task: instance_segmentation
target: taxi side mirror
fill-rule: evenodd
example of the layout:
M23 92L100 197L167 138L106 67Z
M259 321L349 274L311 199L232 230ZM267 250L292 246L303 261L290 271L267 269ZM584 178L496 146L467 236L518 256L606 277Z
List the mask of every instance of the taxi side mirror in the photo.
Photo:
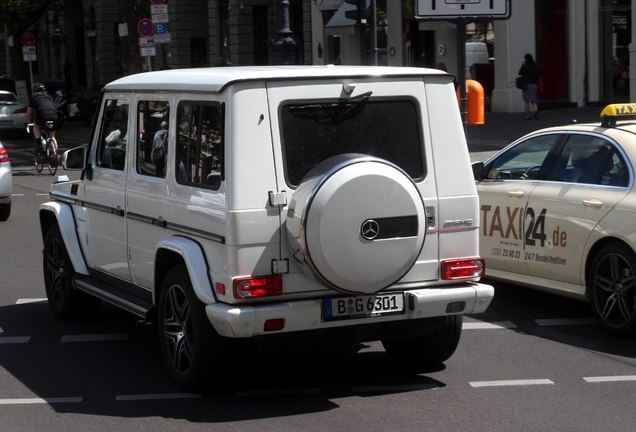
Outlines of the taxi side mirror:
M477 182L483 180L484 162L480 161L472 163L472 169L474 178Z

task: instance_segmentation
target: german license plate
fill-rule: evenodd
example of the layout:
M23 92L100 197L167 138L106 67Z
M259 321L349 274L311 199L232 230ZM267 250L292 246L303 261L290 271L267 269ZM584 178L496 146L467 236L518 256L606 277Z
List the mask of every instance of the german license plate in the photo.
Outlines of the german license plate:
M384 294L348 297L331 298L323 300L323 315L325 320L345 319L354 318L371 317L404 313L404 297L403 293L395 293L393 294Z

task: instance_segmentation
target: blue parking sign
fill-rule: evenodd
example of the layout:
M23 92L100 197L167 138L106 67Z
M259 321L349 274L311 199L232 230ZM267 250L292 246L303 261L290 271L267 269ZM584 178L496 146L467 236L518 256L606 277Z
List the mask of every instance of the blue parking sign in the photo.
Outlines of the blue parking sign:
M154 33L157 35L164 34L168 32L167 23L155 23Z

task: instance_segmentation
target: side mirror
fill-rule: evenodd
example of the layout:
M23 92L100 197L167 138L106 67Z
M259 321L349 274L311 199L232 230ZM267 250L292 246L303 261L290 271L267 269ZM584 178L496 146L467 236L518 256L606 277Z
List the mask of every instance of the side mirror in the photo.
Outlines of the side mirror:
M477 182L483 180L484 162L480 161L472 163L472 169L474 178Z
M84 169L86 164L87 146L80 146L68 150L63 153L62 160L62 165L65 170L74 171L80 171Z

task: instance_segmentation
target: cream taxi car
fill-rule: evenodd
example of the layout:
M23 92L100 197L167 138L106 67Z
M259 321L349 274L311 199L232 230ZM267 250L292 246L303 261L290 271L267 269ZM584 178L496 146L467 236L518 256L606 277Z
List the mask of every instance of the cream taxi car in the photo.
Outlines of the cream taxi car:
M636 104L613 104L601 111L601 121L593 124L576 124L539 130L522 137L505 148L486 162L475 162L473 168L480 200L480 253L486 260L490 277L589 301L601 325L612 334L633 335L636 331L636 195L634 189L634 166L636 152Z

